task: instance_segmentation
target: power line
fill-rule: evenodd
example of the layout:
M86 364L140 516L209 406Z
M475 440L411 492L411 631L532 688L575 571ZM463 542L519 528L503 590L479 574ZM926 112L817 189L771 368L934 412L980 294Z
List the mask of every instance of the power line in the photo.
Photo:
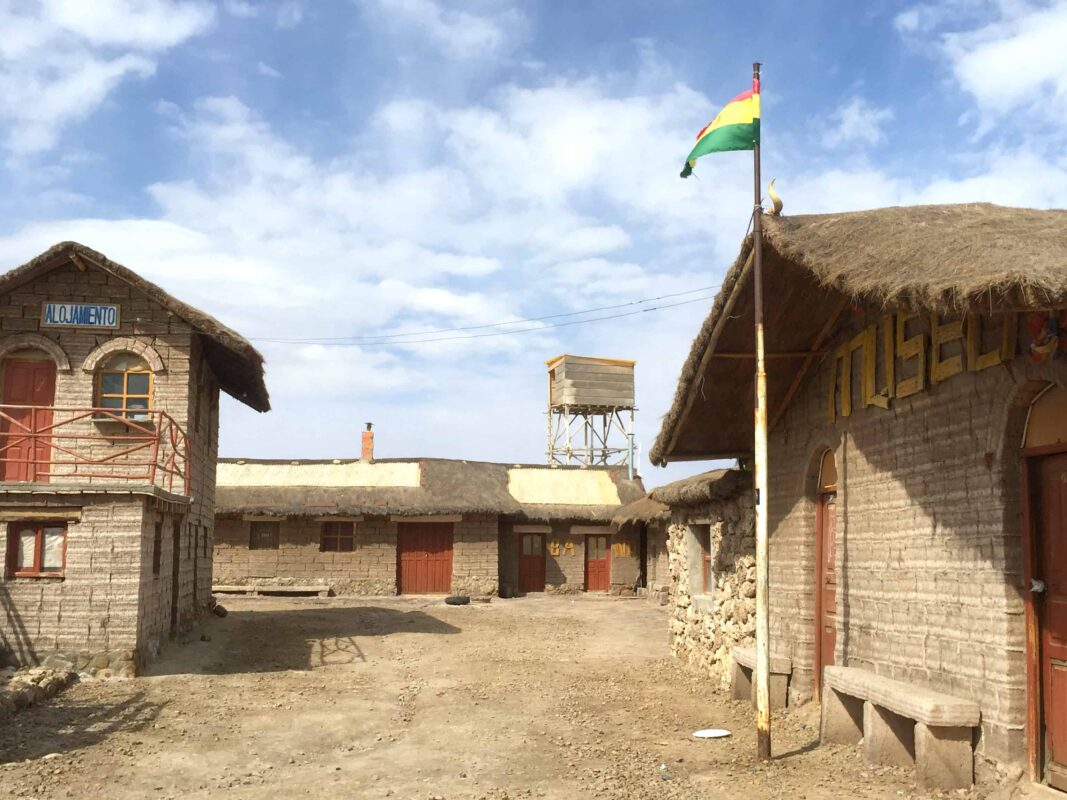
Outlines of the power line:
M628 317L646 313L713 299L714 295L707 295L677 302L659 305L616 314L520 329L495 331L484 333L398 341L383 341L371 342L314 340L258 339L262 341L283 344L319 344L323 346L347 347L397 346L473 339L542 331Z
M402 339L448 333L472 331L576 316L610 310L614 310L631 306L684 296L720 288L716 285L696 288L684 291L630 301L618 304L596 307L577 311L469 326L409 332L360 336L338 337L280 338L270 337L250 337L254 341L289 344L321 344L328 345L341 343L352 344L399 344L408 343ZM563 327L555 325L528 329L539 330L549 327Z

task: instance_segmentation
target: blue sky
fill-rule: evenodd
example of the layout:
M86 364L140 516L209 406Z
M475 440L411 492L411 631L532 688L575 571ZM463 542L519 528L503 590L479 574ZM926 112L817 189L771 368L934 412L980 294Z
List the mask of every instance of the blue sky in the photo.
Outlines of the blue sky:
M544 359L563 351L637 360L638 439L647 452L673 393L678 371L708 305L715 287L740 244L751 200L751 165L746 153L706 157L688 182L676 177L694 135L732 95L747 88L753 59L764 61L763 108L764 176L775 178L789 215L907 204L985 200L1010 205L1063 207L1067 198L1067 2L953 0L937 3L769 2L747 3L461 0L183 0L48 0L36 3L0 0L0 174L0 266L15 267L58 240L75 238L124 263L251 337L266 355L274 411L262 417L229 400L224 404L222 453L231 456L356 456L361 422L375 421L380 457L426 455L537 462L544 458ZM619 319L507 335L405 344L341 346L276 340L371 336L477 326L684 294L619 310L658 309ZM701 464L656 470L644 465L648 485L695 471Z

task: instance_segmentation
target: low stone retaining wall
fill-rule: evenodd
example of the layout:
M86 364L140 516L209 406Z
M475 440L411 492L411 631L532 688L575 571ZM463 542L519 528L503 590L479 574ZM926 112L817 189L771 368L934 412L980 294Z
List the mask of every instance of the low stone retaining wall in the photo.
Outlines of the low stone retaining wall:
M91 653L87 651L55 651L41 658L41 667L55 671L75 673L82 677L110 678L114 677L131 678L137 675L136 655L131 651L124 651L97 653Z
M17 670L11 668L0 670L0 719L6 718L17 711L40 702L57 694L78 680L78 676L72 671L57 670L44 667L35 667L27 669Z

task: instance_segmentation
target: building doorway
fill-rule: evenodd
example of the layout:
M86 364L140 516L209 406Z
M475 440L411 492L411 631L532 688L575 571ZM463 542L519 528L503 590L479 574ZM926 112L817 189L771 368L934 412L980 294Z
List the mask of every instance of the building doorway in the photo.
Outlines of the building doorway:
M0 480L8 481L47 482L51 471L50 438L44 434L52 427L56 380L56 364L44 352L38 357L35 351L3 360L2 404L9 407L4 409L4 416L0 421Z
M816 698L821 699L823 669L834 664L835 658L837 622L836 607L837 577L836 568L836 516L837 472L833 451L827 450L823 455L820 464L816 506L815 633L814 676Z
M447 593L451 591L453 545L453 525L449 523L398 523L397 570L397 584L399 594L416 594Z
M518 587L520 592L543 592L545 588L545 535L540 533L522 533L519 559Z
M608 591L610 587L610 551L608 535L587 535L585 542L586 561L585 566L585 583L587 591Z
M1030 537L1028 574L1030 578L1028 613L1032 625L1036 625L1036 653L1027 654L1031 667L1028 691L1033 697L1029 704L1031 717L1031 745L1032 763L1038 776L1054 788L1067 791L1067 391L1051 385L1039 395L1030 408L1024 441L1024 488L1029 499Z

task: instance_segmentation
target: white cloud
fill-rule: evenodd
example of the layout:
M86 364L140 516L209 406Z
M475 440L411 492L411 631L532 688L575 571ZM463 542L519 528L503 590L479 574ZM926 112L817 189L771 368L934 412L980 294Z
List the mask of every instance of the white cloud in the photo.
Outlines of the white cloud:
M275 17L275 23L278 28L283 29L291 29L297 27L303 20L304 16L304 12L302 3L295 0L287 0L278 6Z
M262 61L257 61L257 70L258 74L275 79L279 79L283 76L277 69Z
M131 77L144 78L154 74L157 55L206 30L214 19L214 7L202 2L164 2L160 0L98 0L90 4L76 0L46 0L29 9L0 2L0 29L5 33L0 40L0 127L5 147L14 159L52 149L67 126L92 114L118 86Z
M1042 119L1060 125L1067 110L1067 49L1062 45L1067 38L1067 0L1033 3L1026 0L954 0L946 3L917 5L902 12L895 19L895 27L905 37L933 46L949 65L957 85L974 98L983 116L983 132L999 122L1009 121L1021 110L1028 112L1025 128Z
M474 59L497 54L505 50L525 26L525 17L517 8L505 7L492 13L477 13L454 7L454 3L445 4L432 0L356 0L374 19L395 30L414 31L437 46L441 52L453 59Z
M228 14L235 17L248 19L257 17L260 12L260 8L245 0L224 0L223 7Z
M874 106L861 97L854 97L848 102L840 106L829 115L829 129L825 131L822 137L822 143L824 147L831 149L854 144L873 146L882 143L885 139L884 126L895 117L890 109Z
M1062 122L1062 115L1067 108L1067 32L1067 1L1061 0L1046 6L1014 5L997 21L973 31L947 34L943 38L945 52L962 87L974 96L983 111L995 115L1007 115L1022 107L1033 107L1039 114L1055 114Z

